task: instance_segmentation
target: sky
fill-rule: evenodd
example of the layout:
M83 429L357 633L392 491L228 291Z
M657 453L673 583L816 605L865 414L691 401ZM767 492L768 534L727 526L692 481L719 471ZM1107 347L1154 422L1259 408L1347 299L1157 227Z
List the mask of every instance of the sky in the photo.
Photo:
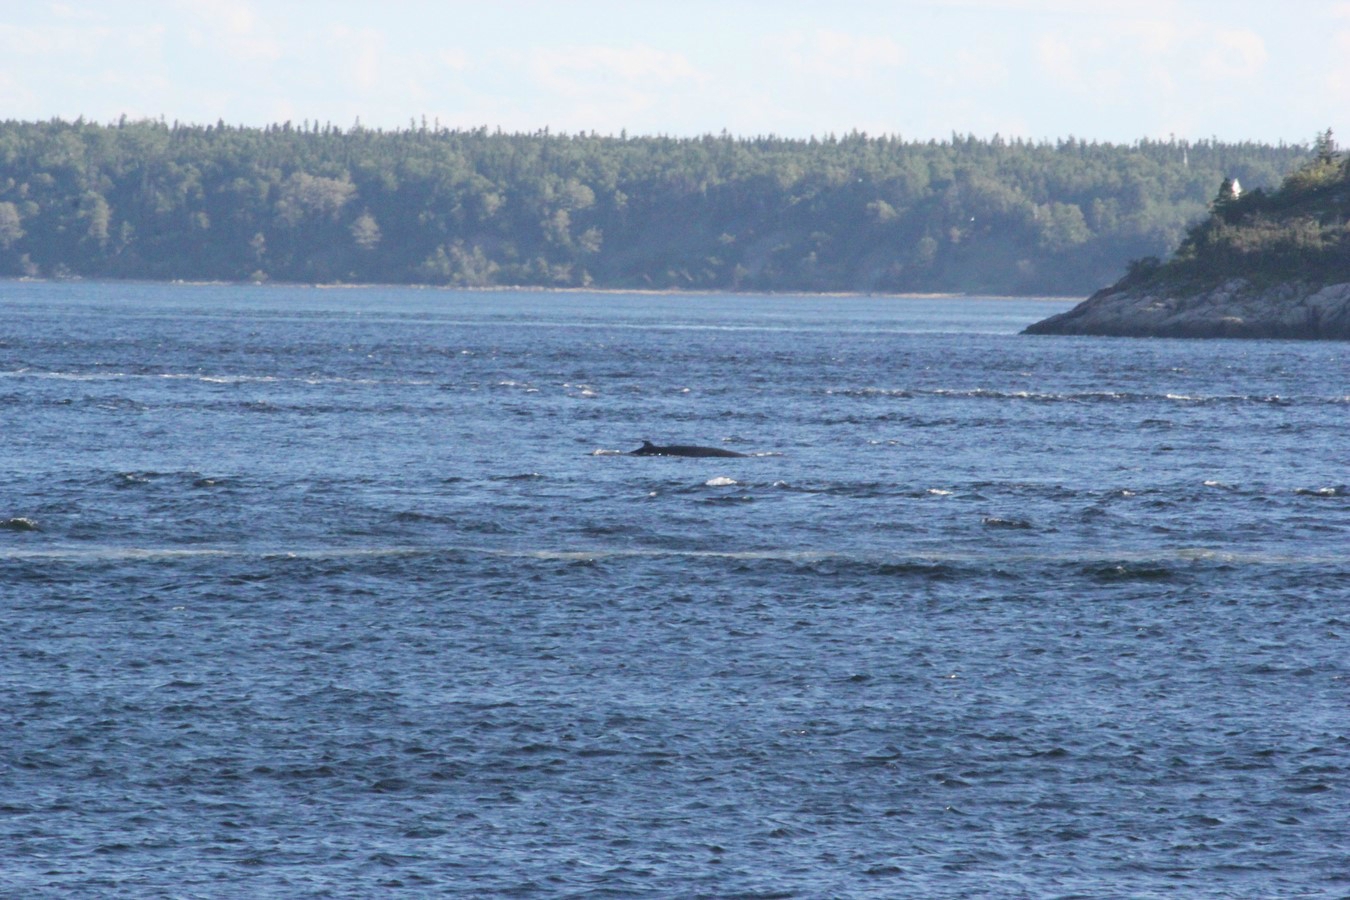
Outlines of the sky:
M287 121L398 129L423 120L449 128L687 136L722 133L802 138L859 131L916 140L964 135L1051 140L1071 137L1125 144L1142 138L1307 143L1328 127L1350 130L1350 0L564 0L0 0L0 119L141 119L256 126Z

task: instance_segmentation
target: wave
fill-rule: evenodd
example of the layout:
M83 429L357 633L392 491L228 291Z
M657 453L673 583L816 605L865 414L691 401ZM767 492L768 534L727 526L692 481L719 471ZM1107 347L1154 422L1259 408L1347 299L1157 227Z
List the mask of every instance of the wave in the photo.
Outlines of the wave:
M196 471L161 472L152 470L120 471L110 475L100 474L98 480L110 479L115 488L132 488L160 483L165 483L198 489L212 489L235 486L237 480L231 477L218 475L208 476Z
M1238 502L1259 501L1291 509L1308 500L1336 501L1350 496L1350 486L1336 481L1303 483L1226 480L1212 477L1167 481L1167 472L1141 472L1121 475L1121 483L1077 484L990 479L945 481L920 475L909 481L902 472L894 478L782 478L776 469L761 473L766 477L752 478L756 468L736 465L747 461L718 459L689 467L690 475L647 482L648 489L662 493L701 494L708 488L733 487L762 496L819 496L864 501L883 499L935 502L1016 504L982 511L990 527L1026 527L1025 504L1046 504L1034 518L1049 520L1081 511L1081 505L1142 504L1149 506L1173 506L1215 502L1218 496L1232 497ZM394 473L333 479L313 476L259 480L243 472L188 469L99 469L70 473L59 484L67 492L152 488L189 497L201 491L271 491L298 483L345 488L361 485L411 487ZM415 489L473 481L484 486L552 482L563 491L579 491L595 482L570 480L548 471L506 469L470 479L461 476L439 477L410 485ZM590 456L620 456L625 451L603 448L588 452Z
M426 379L392 378L386 379L313 375L240 374L189 372L141 372L121 371L69 372L23 369L0 371L0 378L90 382L104 382L133 380L156 381L191 381L208 384L303 384L309 386L340 385L375 386L431 386L440 383Z
M1350 494L1350 489L1345 485L1339 485L1335 486L1327 486L1315 488L1301 488L1294 490L1296 495L1328 498L1337 497L1344 497Z
M860 565L882 571L927 570L940 565L1010 568L1033 565L1067 565L1093 574L1177 570L1196 565L1284 567L1299 566L1328 566L1346 569L1350 562L1340 553L1305 554L1189 547L1150 551L1095 553L1031 549L1010 554L1005 547L985 550L934 550L898 555L823 548L760 548L740 550L606 546L536 548L498 547L464 544L424 545L403 544L379 546L324 546L288 549L237 547L95 546L32 547L0 545L0 561L88 562L202 560L225 559L269 561L308 560L355 560L392 557L557 561L688 560Z
M1159 393L1128 391L1080 391L1054 392L981 388L887 388L865 387L825 389L825 395L852 398L869 398L914 399L924 397L955 399L1022 401L1038 403L1100 404L1105 403L1119 404L1168 403L1183 406L1232 405L1291 406L1299 404L1320 405L1350 405L1350 395L1288 397L1280 395L1248 394L1187 394L1167 392Z

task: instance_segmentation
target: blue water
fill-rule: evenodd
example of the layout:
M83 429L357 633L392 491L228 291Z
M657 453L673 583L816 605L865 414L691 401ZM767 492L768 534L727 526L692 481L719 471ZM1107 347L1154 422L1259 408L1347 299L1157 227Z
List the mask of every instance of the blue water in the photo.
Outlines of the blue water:
M0 282L0 895L19 897L1125 897L1347 897L1350 887L1350 352L1345 344L1023 337L1016 332L1067 301L616 295ZM618 455L643 441L724 445L746 458L692 459Z

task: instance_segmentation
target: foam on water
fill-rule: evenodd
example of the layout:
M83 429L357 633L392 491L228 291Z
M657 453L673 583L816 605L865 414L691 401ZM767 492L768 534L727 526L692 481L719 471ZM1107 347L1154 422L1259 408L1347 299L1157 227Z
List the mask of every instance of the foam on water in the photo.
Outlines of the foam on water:
M869 566L951 563L974 567L1061 565L1074 567L1114 565L1173 565L1181 563L1210 563L1242 568L1319 567L1350 569L1350 560L1338 553L1236 552L1219 548L1186 546L1148 551L1116 551L1088 554L1049 549L1038 551L928 551L898 556L822 548L769 548L749 550L720 550L591 545L583 547L505 548L469 544L304 547L289 549L117 546L44 547L0 546L0 560L87 563L129 560L136 561L212 559L259 560L307 559L312 560L357 561L377 557L540 559L765 560L788 562L831 562ZM988 527L1028 528L1028 522L985 521ZM26 524L9 529L16 531L38 531L36 524L24 519Z

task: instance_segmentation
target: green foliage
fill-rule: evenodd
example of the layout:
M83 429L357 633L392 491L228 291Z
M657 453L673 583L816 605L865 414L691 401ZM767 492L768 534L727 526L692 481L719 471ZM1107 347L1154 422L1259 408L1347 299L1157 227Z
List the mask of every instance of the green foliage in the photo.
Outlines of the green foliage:
M1315 162L1322 165L1326 165L1334 163L1337 157L1337 149L1332 130L1328 128L1325 132L1320 133L1315 140L1313 148Z
M1291 280L1326 283L1350 281L1350 162L1341 161L1329 130L1317 137L1313 158L1287 176L1277 191L1254 190L1237 197L1220 195L1209 218L1193 226L1167 265L1132 266L1126 282L1190 283L1207 282L1241 276L1260 282Z
M7 250L13 246L15 242L24 236L25 232L21 224L22 219L17 205L12 202L0 202L0 250Z
M856 133L809 140L711 135L686 139L412 128L395 132L290 123L258 129L123 121L111 126L55 121L0 123L0 274L321 282L354 281L482 286L509 284L761 290L955 291L1082 293L1112 280L1132 257L1167 254L1208 207L1213 185L1230 174L1249 186L1271 185L1310 157L1307 147L1145 140L1131 145L983 140L955 135L946 141L911 142ZM1305 233L1235 239L1216 230L1211 239L1239 254L1270 245L1305 254L1329 239ZM1299 169L1310 192L1341 171L1331 143L1321 170ZM1243 216L1253 191L1227 205L1222 216Z

